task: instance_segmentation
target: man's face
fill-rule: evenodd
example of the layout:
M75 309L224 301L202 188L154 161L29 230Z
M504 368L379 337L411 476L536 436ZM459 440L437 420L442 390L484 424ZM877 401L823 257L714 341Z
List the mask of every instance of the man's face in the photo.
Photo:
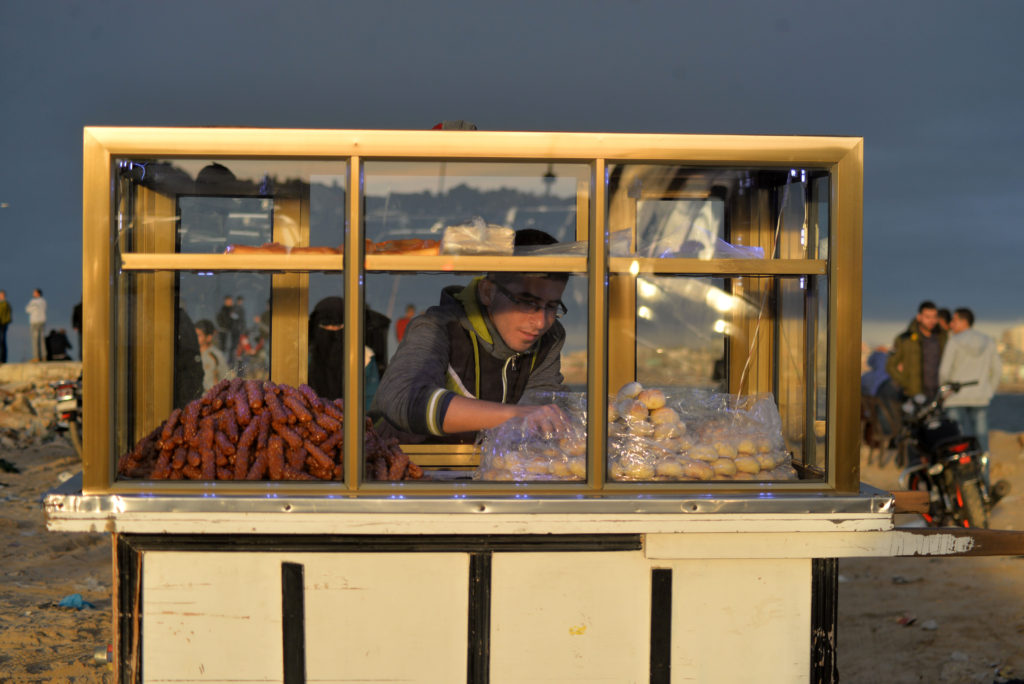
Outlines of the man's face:
M480 300L487 308L495 328L509 348L517 352L526 352L552 326L556 318L554 311L547 307L560 301L567 283L551 279L532 277L521 277L500 286L486 278L481 281L479 291ZM540 307L531 313L521 302L527 300L534 302ZM514 297L520 299L519 303L514 302L499 288L503 287Z
M968 329L970 326L967 321L967 320L955 313L954 313L951 319L950 326L950 330L955 334L956 334Z
M936 327L938 320L938 314L937 309L927 308L918 313L917 320L922 330L928 333L932 332Z

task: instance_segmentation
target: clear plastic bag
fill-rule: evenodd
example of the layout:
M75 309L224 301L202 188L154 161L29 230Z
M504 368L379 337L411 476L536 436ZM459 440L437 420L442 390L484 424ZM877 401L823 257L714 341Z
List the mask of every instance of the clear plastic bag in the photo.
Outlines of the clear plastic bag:
M472 477L477 480L516 481L583 481L586 475L586 397L584 393L533 391L523 397L520 404L537 405L555 404L560 407L569 419L564 427L551 434L541 434L520 418L512 419L494 428L480 432L476 443L481 453L480 464Z
M609 399L608 477L615 481L798 480L782 438L781 419L772 394L740 396L693 388L645 388L638 383L630 383ZM492 429L481 431L478 441L482 459L473 479L510 481L583 480L586 474L586 397L585 393L547 392L530 394L522 403L559 405L569 418L566 428L552 435L542 435L529 428L522 419L514 419Z
M470 223L446 227L441 242L440 253L450 255L513 255L515 233L512 228L487 223L480 217L474 217Z
M588 256L588 241L575 241L573 242L564 242L547 245L523 245L515 248L515 254L525 256ZM626 256L630 255L631 231L626 229L611 233L609 237L609 248L611 256Z
M634 382L623 387L609 402L609 433L608 470L610 479L622 481L743 480L796 480L797 476L783 442L780 417L772 394L740 396L692 388L645 388Z

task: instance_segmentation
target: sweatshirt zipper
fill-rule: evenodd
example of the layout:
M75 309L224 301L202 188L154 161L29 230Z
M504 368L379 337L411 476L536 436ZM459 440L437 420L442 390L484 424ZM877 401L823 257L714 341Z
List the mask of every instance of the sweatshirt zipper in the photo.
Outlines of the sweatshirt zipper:
M505 403L508 395L507 393L508 387L508 371L510 370L515 371L517 362L520 355L518 354L514 354L506 359L502 373L502 403Z

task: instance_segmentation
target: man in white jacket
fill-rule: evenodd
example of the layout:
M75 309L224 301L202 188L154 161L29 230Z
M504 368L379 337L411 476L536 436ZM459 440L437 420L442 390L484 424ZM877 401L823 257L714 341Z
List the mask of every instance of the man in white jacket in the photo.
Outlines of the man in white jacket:
M951 335L946 344L940 364L939 373L940 383L977 381L977 385L966 386L948 399L946 405L964 432L976 436L983 451L988 452L987 408L998 386L1001 375L1001 363L995 341L990 337L973 329L974 315L969 308L957 308L953 314L950 326Z

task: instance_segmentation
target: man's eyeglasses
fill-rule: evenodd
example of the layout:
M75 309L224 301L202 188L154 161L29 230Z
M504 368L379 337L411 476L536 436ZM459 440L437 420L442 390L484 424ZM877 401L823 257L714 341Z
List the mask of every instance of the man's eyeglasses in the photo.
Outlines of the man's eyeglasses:
M550 314L557 318L561 318L567 313L567 309L563 302L559 300L545 303L540 299L529 297L525 297L511 292L495 280L490 280L500 293L514 305L521 313L534 314L542 310L546 315Z

